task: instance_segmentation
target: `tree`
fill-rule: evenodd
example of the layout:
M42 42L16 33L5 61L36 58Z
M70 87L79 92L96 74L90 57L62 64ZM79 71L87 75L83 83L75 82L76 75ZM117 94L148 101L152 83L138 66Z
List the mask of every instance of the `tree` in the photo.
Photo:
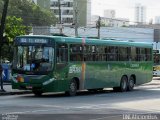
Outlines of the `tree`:
M24 35L32 28L28 27L27 27L23 25L23 21L22 18L17 18L14 16L12 17L8 16L6 22L6 24L5 35L10 42L12 42L15 37L20 35Z
M8 12L8 16L6 20L5 33L4 35L5 41L3 41L2 56L4 58L8 58L8 60L12 60L12 53L13 51L11 45L12 47L13 40L16 36L23 35L27 34L27 33L31 28L30 26L48 26L52 25L56 23L56 19L54 15L51 12L41 8L30 1L28 0L11 0L9 1ZM0 12L2 13L4 2L3 0L0 0ZM28 26L30 27L26 27L26 26ZM0 17L1 19L1 15Z
M1 0L0 1L0 13L2 13L3 5L3 1Z
M32 2L28 0L10 0L10 2L8 10L8 15L12 16L21 17L23 20L23 24L27 26L48 26L53 25L55 24L57 20L54 14L49 11L46 10L37 5Z
M9 16L8 16L6 20L6 23L4 35L4 40L6 41L3 41L2 54L2 58L7 58L8 60L12 60L13 54L13 40L16 36L23 35L27 34L27 33L31 28L32 27L27 27L23 25L23 21L22 18L18 18L14 16L13 17Z
M52 25L56 23L56 19L54 15L53 17L53 14L50 14L52 13L44 9L43 10L38 6L33 6L32 11L33 9L33 15L32 13L33 18L32 21L32 25L40 26L44 25L42 26L48 26Z

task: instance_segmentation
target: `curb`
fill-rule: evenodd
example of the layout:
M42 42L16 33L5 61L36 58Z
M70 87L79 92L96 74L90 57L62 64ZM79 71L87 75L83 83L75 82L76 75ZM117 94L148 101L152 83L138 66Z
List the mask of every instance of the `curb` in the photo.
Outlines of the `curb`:
M31 94L33 92L31 91L18 91L16 92L0 92L0 96L7 95L16 95L27 94Z

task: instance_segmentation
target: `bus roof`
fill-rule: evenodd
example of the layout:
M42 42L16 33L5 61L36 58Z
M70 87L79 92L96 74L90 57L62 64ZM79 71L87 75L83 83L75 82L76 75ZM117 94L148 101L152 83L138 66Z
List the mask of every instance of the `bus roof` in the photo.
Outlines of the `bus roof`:
M144 47L150 48L154 47L152 45L152 43L146 42L138 42L128 41L112 39L103 39L87 38L82 38L70 37L58 36L54 36L38 35L26 35L22 36L15 37L17 38L27 38L25 37L30 38L47 38L51 40L53 39L54 40L57 42L64 43L77 44L81 44L96 45L103 45L118 46L129 46Z

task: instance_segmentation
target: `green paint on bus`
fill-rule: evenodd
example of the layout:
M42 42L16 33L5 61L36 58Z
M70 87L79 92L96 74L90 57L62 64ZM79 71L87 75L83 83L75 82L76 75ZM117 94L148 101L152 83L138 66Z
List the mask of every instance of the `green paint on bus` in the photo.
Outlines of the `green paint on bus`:
M79 38L70 37L52 36L44 36L41 35L37 36L20 36L16 37L15 42L14 58L13 62L12 77L12 88L25 90L26 89L32 90L36 95L47 92L67 92L71 95L75 95L77 90L82 90L86 89L91 90L99 90L105 88L111 88L118 89L122 91L133 90L131 89L135 86L132 84L139 85L152 81L152 68L153 64L152 49L152 44L139 42L135 42L112 40L103 40L99 39Z

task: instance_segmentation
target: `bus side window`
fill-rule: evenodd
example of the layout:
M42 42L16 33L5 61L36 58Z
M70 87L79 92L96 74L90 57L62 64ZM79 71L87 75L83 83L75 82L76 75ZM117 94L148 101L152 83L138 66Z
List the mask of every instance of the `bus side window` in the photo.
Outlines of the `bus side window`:
M137 57L136 51L136 47L131 47L131 51L132 55L131 53L131 59L132 61L136 61Z
M126 53L128 52L125 50L128 50L124 47L119 47L118 50L118 55L119 59L118 57L119 61L125 61L127 57Z
M56 53L57 59L57 63L64 63L68 62L68 46L65 44L57 44Z
M136 52L137 58L136 56L136 61L140 61L141 59L140 52L140 48L136 48Z
M147 48L145 48L145 51L146 61L151 61L151 49Z
M108 53L108 47L105 47L104 51L105 55L104 54L105 58L105 61L108 61L109 56Z
M70 61L82 61L83 59L83 49L82 45L78 44L71 44L70 47Z

